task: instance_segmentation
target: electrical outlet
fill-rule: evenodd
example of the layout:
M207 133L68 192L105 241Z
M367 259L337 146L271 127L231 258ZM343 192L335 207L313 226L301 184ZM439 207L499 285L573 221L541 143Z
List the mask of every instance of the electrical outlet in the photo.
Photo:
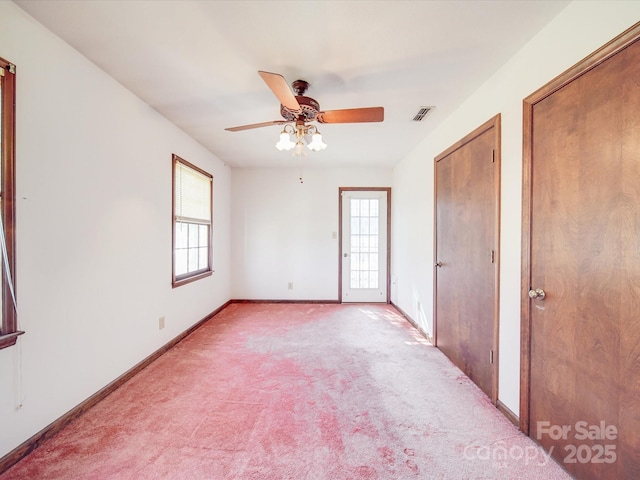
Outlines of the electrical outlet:
M289 282L288 284L288 288L289 290L293 290L293 282Z
M163 316L162 315L159 319L159 330L161 330L165 328L165 317Z

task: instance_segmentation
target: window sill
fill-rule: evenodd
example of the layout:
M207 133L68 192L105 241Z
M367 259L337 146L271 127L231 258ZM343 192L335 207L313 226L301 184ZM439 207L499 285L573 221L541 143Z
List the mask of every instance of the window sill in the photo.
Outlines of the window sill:
M19 331L4 335L0 335L0 349L1 349L15 345L18 336L23 334L26 333L22 331Z
M182 279L173 281L172 284L172 288L175 288L192 282L206 277L212 276L213 272L214 271L207 271L202 273Z

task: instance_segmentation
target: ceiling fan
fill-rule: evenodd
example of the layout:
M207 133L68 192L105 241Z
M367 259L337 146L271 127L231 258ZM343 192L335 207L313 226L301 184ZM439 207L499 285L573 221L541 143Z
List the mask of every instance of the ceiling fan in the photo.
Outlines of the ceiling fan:
M315 125L307 125L307 122L315 121L322 124L347 123L380 122L384 120L384 107L371 107L335 110L322 111L318 102L314 99L304 95L309 86L309 82L302 80L295 80L291 85L293 93L283 75L258 70L259 74L280 102L281 106L280 112L284 120L277 120L228 128L225 129L232 132L264 127L274 125L286 125L281 134L281 141L275 146L281 150L289 150L296 147L294 154L303 154L300 149L303 145L302 138L308 135L313 135L313 139L307 146L312 150L320 150L326 147ZM297 143L291 142L289 135L296 135ZM295 128L290 124L295 123Z

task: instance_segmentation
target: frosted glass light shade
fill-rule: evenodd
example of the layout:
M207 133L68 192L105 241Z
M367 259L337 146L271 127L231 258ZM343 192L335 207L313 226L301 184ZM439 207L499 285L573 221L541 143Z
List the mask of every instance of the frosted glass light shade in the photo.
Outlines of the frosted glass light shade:
M316 133L312 135L312 141L308 144L308 148L313 151L317 151L324 150L327 146L327 144L323 142L322 137L320 133Z
M275 145L277 149L281 151L284 150L290 150L295 147L295 143L291 141L290 136L289 134L283 131L280 135L280 139Z
M307 154L304 150L304 144L302 140L298 140L298 141L295 145L295 149L293 155L296 156L304 156Z

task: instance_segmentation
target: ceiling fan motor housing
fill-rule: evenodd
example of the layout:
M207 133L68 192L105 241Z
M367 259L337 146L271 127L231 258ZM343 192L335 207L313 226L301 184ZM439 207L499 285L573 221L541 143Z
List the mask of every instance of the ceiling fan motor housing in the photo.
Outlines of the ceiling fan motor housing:
M320 109L319 103L315 99L304 96L295 96L301 108L301 111L293 110L281 105L281 114L284 119L288 121L294 121L298 119L301 119L305 121L314 121Z
M288 121L302 120L305 121L314 121L320 109L319 103L314 99L310 97L304 96L304 94L309 87L309 83L303 80L295 80L291 85L296 95L295 97L300 106L301 110L292 110L282 105L281 106L281 114L284 119Z

